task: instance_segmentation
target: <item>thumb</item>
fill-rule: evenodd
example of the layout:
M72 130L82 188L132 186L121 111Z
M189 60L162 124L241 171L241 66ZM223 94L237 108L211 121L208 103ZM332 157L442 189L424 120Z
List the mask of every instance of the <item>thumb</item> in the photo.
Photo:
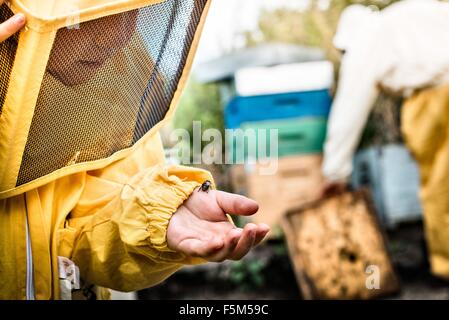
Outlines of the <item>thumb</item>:
M233 194L221 191L216 191L216 197L217 203L224 212L229 214L240 215L251 215L257 212L259 207L257 202L241 195Z

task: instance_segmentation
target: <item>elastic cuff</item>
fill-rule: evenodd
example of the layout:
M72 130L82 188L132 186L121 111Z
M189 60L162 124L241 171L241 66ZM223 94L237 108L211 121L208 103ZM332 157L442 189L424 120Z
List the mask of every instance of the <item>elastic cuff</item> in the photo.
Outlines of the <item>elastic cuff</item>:
M197 187L207 179L213 181L212 177L208 171L178 166L158 166L153 168L146 170L135 176L122 188L121 197L123 207L120 216L116 218L120 229L121 240L128 246L129 250L139 250L147 247L149 252L154 252L161 257L165 257L169 260L180 260L179 253L168 248L166 236L169 222L172 216Z
M178 181L178 184L172 185L159 191L149 195L152 198L147 208L149 223L148 227L149 235L149 242L154 249L164 252L175 252L167 247L166 235L169 222L171 217L196 188L201 185L199 182L193 181L184 182Z

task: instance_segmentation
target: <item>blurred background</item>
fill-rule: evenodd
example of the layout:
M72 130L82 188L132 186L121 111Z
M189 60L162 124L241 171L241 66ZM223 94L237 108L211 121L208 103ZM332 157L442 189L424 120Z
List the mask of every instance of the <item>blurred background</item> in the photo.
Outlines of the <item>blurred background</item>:
M280 220L285 211L317 199L321 182L321 156L326 130L327 119L338 83L341 55L334 47L332 41L342 12L347 6L355 3L369 6L373 10L381 10L396 1L386 0L244 0L214 0L212 4L195 60L191 75L174 119L163 131L162 137L166 148L168 161L179 163L172 149L177 143L170 140L170 133L178 127L192 132L192 121L201 121L202 130L214 127L224 133L224 128L274 128L279 130L279 169L275 176L266 177L257 174L256 165L200 165L213 173L218 188L252 197L259 201L261 208L256 220L270 223L273 229L269 238L241 261L231 261L184 268L158 286L139 292L138 299L303 299L304 293L293 250L289 251L285 228L281 227ZM430 274L422 222L422 210L418 196L419 180L418 167L404 145L400 130L400 109L403 99L382 92L377 99L354 159L354 171L350 182L353 187L366 187L370 192L379 229L385 240L385 251L392 264L398 284L396 288L378 297L394 299L449 299L449 284ZM237 218L236 224L245 223ZM327 273L336 272L331 267Z

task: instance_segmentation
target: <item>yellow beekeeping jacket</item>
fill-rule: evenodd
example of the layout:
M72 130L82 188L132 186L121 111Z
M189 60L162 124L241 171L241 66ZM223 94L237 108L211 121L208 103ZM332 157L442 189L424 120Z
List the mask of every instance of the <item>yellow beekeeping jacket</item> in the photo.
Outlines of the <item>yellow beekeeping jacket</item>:
M152 286L163 280L184 265L203 262L168 249L166 239L166 231L170 217L198 186L206 179L212 180L210 174L204 170L179 166L167 166L164 162L164 153L158 131L172 116L188 74L199 38L196 34L175 95L165 118L130 148L117 152L114 156L97 161L94 169L88 164L79 163L75 173L55 174L40 180L39 185L34 188L17 189L3 194L0 198L0 299L25 299L27 295L27 249L26 236L27 224L29 230L33 262L34 295L36 299L60 299L58 256L68 257L79 267L82 280L86 283L122 291L134 291ZM92 1L79 1L87 7L98 0ZM198 30L204 25L204 13ZM133 0L133 7L137 6L139 1ZM35 23L31 16L30 24ZM108 9L114 11L114 6Z

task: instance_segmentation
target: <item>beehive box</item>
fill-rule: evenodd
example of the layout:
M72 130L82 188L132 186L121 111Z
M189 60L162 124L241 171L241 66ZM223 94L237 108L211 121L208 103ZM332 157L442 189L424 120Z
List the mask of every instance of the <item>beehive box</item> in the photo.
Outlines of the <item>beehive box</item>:
M332 100L328 89L317 90L298 92L291 92L268 95L262 95L243 97L238 96L231 100L224 110L225 126L231 129L239 128L243 122L254 121L260 121L278 119L285 119L297 117L327 117L329 113Z
M400 144L388 144L390 145L372 147L361 151L357 153L354 159L354 171L352 177L352 185L356 187L369 187L372 191L375 208L385 226L389 228L393 228L402 223L417 221L421 220L422 216L422 209L418 194L419 192L419 172L417 164L410 153L404 145Z
M393 293L398 291L399 285L388 252L382 230L380 229L369 195L366 191L358 191L345 193L308 204L300 208L289 211L282 220L291 259L293 263L297 280L303 295L305 299L370 299Z
M234 153L234 158L239 160L243 156L245 160L249 155L253 158L259 159L268 156L274 156L271 152L272 145L270 130L277 130L278 138L277 137L276 155L280 157L291 155L314 154L322 152L327 130L327 117L303 117L301 118L294 118L278 120L273 120L250 122L243 122L240 128L246 132L249 130L255 130L255 136L254 143L256 148L251 156L248 142L240 141L231 141ZM259 137L259 132L266 134ZM258 146L262 146L261 150Z
M248 166L245 167L246 186L247 190L246 195L255 200L259 203L259 211L255 215L250 217L251 221L257 223L267 223L271 228L270 237L275 238L281 236L280 220L285 211L290 208L302 205L318 198L322 184L321 165L323 157L319 154L299 155L279 158L277 171L271 175L262 175L259 164L254 167Z

